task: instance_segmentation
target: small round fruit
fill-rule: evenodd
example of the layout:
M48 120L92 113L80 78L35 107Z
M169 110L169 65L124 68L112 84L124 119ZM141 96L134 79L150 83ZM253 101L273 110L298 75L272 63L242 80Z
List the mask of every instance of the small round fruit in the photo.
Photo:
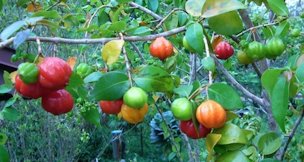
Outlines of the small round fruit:
M87 64L85 63L81 63L77 66L76 71L76 73L82 78L84 78L93 72L92 68Z
M186 98L179 98L175 100L174 100L171 106L171 110L176 119L180 120L185 121L192 119L192 103Z
M134 124L136 124L142 121L143 121L144 118L146 113L148 112L148 104L146 104L142 107L140 109L136 109L128 106L124 104L123 104L121 108L121 112L120 113L123 119L129 123Z
M253 61L250 57L249 58L245 52L240 50L240 52L239 50L237 54L237 58L239 62L240 63L246 65L251 64Z
M168 40L163 37L159 37L155 39L150 46L150 54L155 57L160 58L158 59L163 60L173 55L173 45Z
M44 87L55 90L61 89L65 87L68 84L70 76L72 72L71 67L63 60L59 58L55 57L47 57L43 59L43 60L39 65L40 74L39 77L39 83Z
M28 63L23 63L18 66L18 73L20 77L20 78L23 82L27 84L36 83L38 79L39 71L38 67L34 63L30 63L26 62Z
M193 120L188 120L190 121L180 121L180 126L179 126L181 131L186 134L189 138L196 139L203 138L207 136L211 131L211 129L209 128L207 128L200 124L198 124L198 133L196 130L193 122L191 121Z
M124 94L123 99L124 104L132 108L139 109L141 108L147 103L148 97L147 93L145 91L138 87L132 87Z
M225 41L221 41L223 42L218 43L215 48L214 51L216 55L217 58L220 59L225 60L229 58L234 54L234 50L232 46L227 42Z
M50 93L42 97L42 106L44 110L53 114L54 115L58 115L67 113L71 111L74 105L74 101L70 93L64 89L60 89L60 90L50 92Z
M267 53L266 57L269 58L274 58L281 55L284 51L285 49L285 45L284 43L280 38L276 37L274 38L273 38L267 42L266 47Z
M195 52L195 51L189 44L185 36L183 38L183 44L184 48L190 52Z
M116 100L114 101L100 101L99 104L101 109L103 113L110 114L117 114L121 111L121 107L123 103L123 100Z
M245 52L246 52L247 56L254 60L260 60L264 58L265 58L267 52L264 45L261 43L256 41L252 41L254 42L249 43L247 48Z
M207 128L219 128L223 126L225 124L226 120L226 112L220 104L212 100L207 100L204 102L200 104L196 111L196 117L199 123L203 125Z
M294 37L297 37L301 35L301 30L299 28L295 28L291 30L290 35Z
M15 82L15 87L16 91L24 97L29 98L36 99L42 96L43 92L42 94L42 88L39 83L27 84L22 81L19 76L20 75L16 75Z

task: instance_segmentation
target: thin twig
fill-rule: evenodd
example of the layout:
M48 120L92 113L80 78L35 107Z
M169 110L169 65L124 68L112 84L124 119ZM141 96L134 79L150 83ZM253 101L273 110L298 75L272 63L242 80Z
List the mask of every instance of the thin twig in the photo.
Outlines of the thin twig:
M38 55L42 55L42 51L40 39L38 37L36 40L38 51Z
M134 2L130 2L129 5L140 10L141 10L150 15L159 21L163 18L162 17L150 10Z
M190 55L190 76L189 83L188 82L189 86L196 78L196 56L197 58L196 54L192 53Z
M174 12L179 11L184 11L185 12L183 9L179 8L175 8L169 12L156 26L154 29L155 30L161 26Z
M130 42L131 45L138 55L144 65L145 63L145 58L144 60L143 56L141 52L136 45L132 42Z
M286 141L284 146L283 147L282 151L277 155L278 159L278 160L282 161L287 150L288 146L295 134L297 129L301 123L304 117L304 110L303 108L301 115L296 122L294 127L291 132L289 136L287 136L287 141Z
M126 67L129 80L131 87L133 87L133 83L132 79L131 70L130 61L129 61L125 47L124 45L122 48L122 50L125 60ZM120 34L122 41L124 38L121 32Z
M206 53L206 57L210 57L210 52L208 42L206 36L204 36L204 41ZM210 86L213 82L212 73L212 71L209 71L208 74L208 78Z

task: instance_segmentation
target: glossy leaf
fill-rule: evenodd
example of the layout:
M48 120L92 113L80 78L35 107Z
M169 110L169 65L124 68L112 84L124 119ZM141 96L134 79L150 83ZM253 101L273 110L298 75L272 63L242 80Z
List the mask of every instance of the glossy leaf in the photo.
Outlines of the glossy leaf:
M193 88L193 86L191 85L183 85L179 86L180 87L174 89L174 93L178 95L180 96L178 97L188 97L190 95Z
M4 84L0 85L0 94L4 94L10 92L12 89L13 88L12 85L11 85Z
M43 10L37 12L35 12L32 17L41 17L41 16L45 18L54 19L61 18L61 17L56 10L47 11Z
M222 136L221 134L219 134L211 133L207 135L206 140L206 148L208 152L208 156L207 158L209 162L212 158L212 157L214 150L213 150L216 145Z
M158 8L159 4L158 0L149 0L148 3L148 8L152 10L154 12L156 12Z
M16 101L18 97L18 95L15 95L8 100L6 102L3 107L3 108L7 108L13 105Z
M31 33L30 29L26 29L26 30L21 31L17 33L13 43L15 48L18 48L20 44L21 45L24 41L25 42L28 37L29 37Z
M267 158L260 161L261 162L281 162L279 161L280 160Z
M94 72L88 75L88 76L84 78L84 83L89 83L98 81L103 74L100 72Z
M297 69L295 73L295 75L297 78L297 79L300 83L304 83L304 64L301 64Z
M282 144L282 140L280 136L276 133L274 132L270 132L261 136L258 141L258 148L261 152L264 155L268 155L272 154L278 150Z
M289 12L288 14L288 9L285 2L283 1L285 0L267 0L268 4L268 5L273 12L278 15L283 16L288 16Z
M285 118L287 114L288 107L289 91L289 83L284 76L280 76L274 86L270 97L271 105L273 116L276 121L280 127L283 132L285 132Z
M246 134L242 129L235 125L230 123L226 123L223 127L216 129L214 129L213 133L220 134L222 135L221 139L218 142L218 144L223 145L238 143L239 144L247 144L248 142L248 140Z
M14 108L7 107L7 108L2 109L2 111L0 111L0 119L11 121L16 121L20 119L21 118L21 114Z
M275 35L281 37L283 37L287 35L289 31L290 25L288 21L286 20L282 22L281 22L277 28L276 27Z
M202 10L203 14L202 16L207 18L210 17L216 16L221 14L236 10L241 9L245 9L246 7L246 6L237 0L206 0L205 4L204 5ZM219 24L223 24L222 22Z
M2 41L3 39L3 41L8 39L11 35L20 29L24 26L26 25L25 21L22 20L20 21L15 22L7 27L1 32L0 37Z
M129 89L130 85L127 75L123 74L125 73L117 72L108 72L100 77L100 78L96 83L92 92L93 96L96 100L96 101L105 100L116 100L122 98L122 97L127 90Z
M225 108L225 109L230 110L234 110L238 109L243 108L243 104L239 95L232 87L226 84L222 83L213 83L208 89L209 100L210 99L211 99L217 102ZM234 102L231 102L232 101Z
M188 0L185 5L185 8L188 13L193 16L200 16L202 15L202 11L203 5L204 5L206 0Z
M9 162L9 154L5 147L3 146L5 145L0 145L0 162Z
M214 59L211 57L204 57L206 58L202 59L201 63L204 69L210 71L214 72L216 67L215 64Z
M124 46L124 41L122 40L113 40L105 44L104 48L103 46L101 53L102 51L102 57L105 62L109 65L110 65L116 62L117 61L122 50L123 44Z
M204 38L203 29L200 23L194 23L189 26L188 27L186 31L186 39L188 43L189 41L189 46L193 49L198 53L201 55L205 54L204 53Z
M91 107L91 108L87 110L81 111L81 113L80 113L83 118L90 123L96 125L96 126L100 126L100 115L98 110L97 108L99 107Z
M153 30L145 26L141 26L141 27L136 28L128 31L129 34L132 35L138 35L140 36L149 35L151 32Z
M265 89L267 92L270 97L272 93L272 91L274 86L277 81L277 79L283 71L283 69L270 69L266 70L262 75L261 80L262 85Z
M229 12L212 17L208 19L208 23L211 29L215 31L216 33L226 35L231 35L236 34L243 30L243 23L239 15L236 11L232 11L230 12ZM219 23L220 22L222 23ZM224 24L226 25L223 25Z
M147 66L142 69L136 78L134 78L135 83L140 87L146 91L149 92L172 92L175 87L173 78L170 76L168 72L167 72L163 69L159 67L153 66Z
M250 162L250 161L247 156L243 155L245 154L238 150L236 151L234 151L226 152L220 155L215 161L218 162L225 162L223 161L232 162Z

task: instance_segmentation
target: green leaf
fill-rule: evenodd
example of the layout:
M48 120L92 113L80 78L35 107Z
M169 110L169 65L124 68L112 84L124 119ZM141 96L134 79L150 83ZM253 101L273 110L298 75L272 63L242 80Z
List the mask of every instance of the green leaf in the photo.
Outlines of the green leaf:
M278 134L274 132L270 132L261 136L258 141L258 148L261 152L264 155L268 155L272 154L277 151L280 147L282 143L282 140Z
M128 34L132 35L136 35L140 36L149 35L151 32L153 30L148 27L144 26L139 26L141 27L135 28L133 29L128 31Z
M105 24L105 23L110 21L110 17L109 16L105 11L106 10L101 10L101 12L100 10L97 18L98 20L98 25L100 26L104 24Z
M10 75L10 73L6 71L5 70L3 74L4 84L8 85L13 86L12 83Z
M100 126L100 115L98 110L97 108L99 107L90 107L90 109L82 111L80 113L83 118L90 123L96 125L96 126Z
M188 0L185 5L185 8L188 13L193 16L200 16L202 15L202 11L203 5L204 5L206 0Z
M216 33L226 35L231 35L236 34L243 30L243 23L239 15L236 11L232 11L230 12L229 12L212 17L208 19L208 23L211 29L215 31ZM223 25L224 24L226 25Z
M112 23L108 29L113 31L116 32L121 32L126 29L127 25L128 24L124 21L119 21Z
M18 48L20 44L21 45L24 41L25 42L28 37L29 37L31 33L30 29L26 29L26 30L19 31L16 35L16 36L13 43L14 44L14 48Z
M267 92L270 97L272 93L272 91L274 86L277 81L278 78L283 71L283 69L270 69L266 70L262 75L261 80L262 85L265 89Z
M7 27L2 31L0 35L0 39L3 41L7 40L11 35L20 29L27 24L24 22L26 21L22 20L20 21L15 22Z
M158 8L159 4L158 0L149 0L148 3L148 8L154 12L156 12Z
M94 72L88 75L88 76L84 78L84 83L89 83L98 81L102 76L103 74L100 72Z
M2 119L10 121L16 121L20 119L21 118L21 114L14 108L7 108L9 107L5 108L0 112L0 119Z
M243 155L245 154L238 150L236 151L234 151L226 152L220 155L215 161L218 162L225 162L223 161L228 162L250 162L250 161L247 156Z
M267 158L260 161L261 162L281 162L279 160Z
M240 9L245 9L246 7L246 6L237 0L206 0L206 1L203 7L202 11L203 15L202 16L206 18L215 16L232 11ZM219 22L219 24L223 24L225 23ZM226 23L225 25L227 25Z
M208 160L206 161L210 161L212 159L213 151L214 153L214 148L220 139L222 135L220 134L209 133L206 138L206 148L208 152L208 156L207 158Z
M175 94L179 95L179 97L188 97L190 95L193 88L193 86L191 85L183 85L179 86L178 88L176 88L173 90Z
M170 16L167 20L164 25L166 26L167 30L170 30L175 28L178 27L178 15L176 14L174 14Z
M18 95L15 95L7 101L6 102L3 108L7 108L13 105L16 101L18 97Z
M247 135L242 129L235 125L230 123L226 123L223 127L216 129L214 129L213 133L220 134L222 135L221 139L218 142L218 144L222 145L233 144L237 144L235 143L242 144L247 144L248 142Z
M19 7L24 5L31 1L32 0L18 0L17 3L18 8Z
M61 17L56 10L47 11L43 10L40 11L36 12L35 12L32 17L39 17L41 16L45 18L54 19L61 18Z
M0 145L4 145L6 142L8 138L6 135L7 134L1 133L0 134Z
M126 75L123 73L113 71L115 72L109 72L101 76L100 78L95 85L93 91L92 90L93 97L97 100L95 101L106 100L116 100L122 98L125 92L129 89L130 85L127 75Z
M87 92L88 93L86 89L84 87L84 83L80 76L75 72L73 72L69 80L68 87L67 85L65 89L69 92L70 92L73 97L74 98L79 98L77 97L85 98L86 100L87 96Z
M211 99L217 102L225 108L225 109L230 110L234 110L238 109L243 108L243 104L239 95L232 87L226 84L222 83L213 83L208 89L209 100L210 99ZM226 93L223 93L224 92ZM234 102L231 102L232 101Z
M172 92L175 87L173 78L164 70L161 68L153 66L146 66L146 67L142 69L136 78L134 78L135 83L140 87L146 91L149 92Z
M5 149L4 145L0 145L0 162L9 162L9 154L7 150Z
M298 81L302 84L304 83L304 64L301 64L297 69L295 73L295 77L296 76Z
M4 94L10 92L12 89L13 88L12 85L11 85L4 84L0 85L0 94Z
M287 114L288 107L289 91L289 83L284 76L280 76L274 86L270 97L271 105L273 116L276 121L280 127L283 132L285 132L285 118Z
M188 45L195 50L195 51L201 55L205 54L204 53L204 38L203 29L200 23L194 23L187 27L186 34L185 34L187 42L192 42Z
M214 72L215 70L215 66L216 68L214 60L212 57L204 57L206 58L202 59L201 63L204 69L210 71Z
M267 0L269 8L276 14L280 16L288 16L289 12L288 14L288 9L285 2L283 1L285 0Z
M275 32L275 36L282 37L286 36L288 34L290 26L289 22L286 20L282 22L281 22L278 27L277 27Z
M40 16L41 17L37 17L27 18L24 20L26 24L32 26L36 25L36 23L42 20L43 20L44 17Z

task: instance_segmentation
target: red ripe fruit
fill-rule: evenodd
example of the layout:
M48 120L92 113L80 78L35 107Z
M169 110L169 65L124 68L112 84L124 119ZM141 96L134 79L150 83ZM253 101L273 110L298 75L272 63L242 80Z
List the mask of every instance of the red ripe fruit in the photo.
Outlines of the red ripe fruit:
M155 57L160 58L158 59L163 60L173 55L173 45L168 40L163 37L159 37L154 40L150 46L150 54Z
M42 88L39 83L27 84L25 83L21 80L19 75L16 75L15 82L15 87L16 91L24 97L29 98L36 99L42 96Z
M64 89L59 89L61 90L54 91L42 97L42 106L44 110L53 114L54 115L58 115L66 113L72 110L72 109L74 105L74 101L70 93Z
M190 138L195 139L203 138L207 136L211 131L211 129L209 128L204 127L203 125L199 124L198 129L198 133L196 130L193 122L191 121L193 120L190 120L186 121L180 121L180 130L184 133Z
M42 62L39 66L40 73L39 78L39 82L41 85L42 86L50 89L55 90L61 89L65 87L69 81L70 76L72 72L71 67L63 60L59 58L55 57L46 57Z
M114 101L100 101L99 104L102 111L103 112L107 114L117 114L121 111L122 103L123 105L123 100L116 100Z
M223 41L219 43L218 43L215 48L214 51L216 55L217 58L220 59L225 60L232 56L234 53L234 49L228 42L224 41Z

